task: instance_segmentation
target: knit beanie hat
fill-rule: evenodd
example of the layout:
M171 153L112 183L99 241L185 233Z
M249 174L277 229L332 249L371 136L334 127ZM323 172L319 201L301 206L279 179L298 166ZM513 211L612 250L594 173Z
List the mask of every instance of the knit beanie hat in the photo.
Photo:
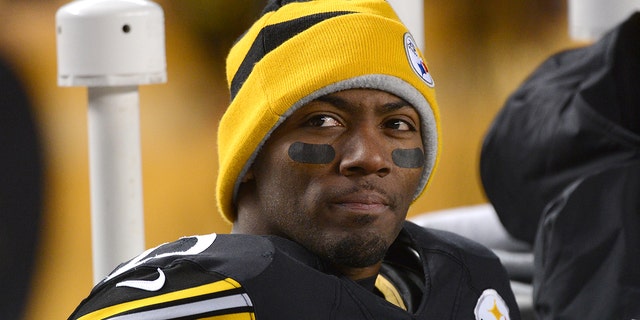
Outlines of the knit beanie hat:
M433 80L414 39L385 0L270 0L262 15L234 45L227 58L227 79L231 95L231 102L219 125L218 138L219 173L217 181L217 197L218 207L223 217L232 223L235 219L235 198L242 179L251 166L257 154L270 135L288 116L307 103L324 95L353 88L382 90L400 97L412 105L420 116L425 158L424 170L413 200L420 195L427 185L439 154L439 119Z

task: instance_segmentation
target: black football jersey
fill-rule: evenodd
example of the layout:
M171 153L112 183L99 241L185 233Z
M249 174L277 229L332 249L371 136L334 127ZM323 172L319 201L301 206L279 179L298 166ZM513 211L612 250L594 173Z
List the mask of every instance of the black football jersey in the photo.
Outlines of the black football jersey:
M381 274L393 288L403 303L393 303L377 290L372 290L343 276L331 273L320 259L296 243L279 237L270 236L214 234L181 238L177 241L156 247L121 265L95 287L90 294L71 315L70 319L235 319L319 319L474 319L493 320L520 319L519 312L505 270L492 252L482 246L451 233L426 229L407 222L399 238L390 249Z

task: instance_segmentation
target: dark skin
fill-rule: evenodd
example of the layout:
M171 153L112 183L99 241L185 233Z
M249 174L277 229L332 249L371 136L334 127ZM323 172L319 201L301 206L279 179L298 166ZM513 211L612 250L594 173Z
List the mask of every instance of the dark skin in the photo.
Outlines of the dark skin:
M237 200L237 219L234 223L232 232L236 233L280 236L297 242L330 264L337 272L355 280L369 278L378 274L384 255L399 233L419 182L423 168L402 168L392 161L392 152L397 149L422 149L419 115L411 105L394 95L383 91L368 89L350 89L325 96L311 102L294 112L272 135L263 147L241 185ZM293 160L288 153L290 146L297 142L315 145L330 145L336 152L330 163L303 163Z

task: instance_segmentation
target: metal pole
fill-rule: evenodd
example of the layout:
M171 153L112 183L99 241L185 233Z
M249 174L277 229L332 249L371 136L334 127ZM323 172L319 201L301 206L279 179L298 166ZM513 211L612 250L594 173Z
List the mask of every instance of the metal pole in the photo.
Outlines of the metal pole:
M93 255L94 283L98 283L120 263L132 258L145 250L143 210L139 104L138 85L166 82L166 66L164 40L164 13L160 6L151 1L143 0L76 0L60 8L56 15L56 27L58 58L58 82L60 86L88 86L88 121Z
M421 50L425 50L424 4L423 0L387 0L391 5L401 20L408 28Z
M613 1L593 0L568 0L568 9L569 33L572 39L580 41L596 41L608 31L623 21L630 16L633 11L640 10L640 0L617 0Z
M139 119L139 98L137 86L123 86L121 87L89 87L88 92L89 99L88 110L89 149L90 173L92 230L93 252L98 253L93 256L94 282L98 282L112 270L117 264L133 257L144 250L144 226Z

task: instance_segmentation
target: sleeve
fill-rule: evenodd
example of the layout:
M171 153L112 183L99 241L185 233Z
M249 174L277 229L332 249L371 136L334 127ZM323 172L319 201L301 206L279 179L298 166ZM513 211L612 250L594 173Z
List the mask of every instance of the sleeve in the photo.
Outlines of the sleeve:
M497 256L493 252L484 247L476 250L482 250L482 257L475 256L465 260L466 267L469 271L469 292L474 295L475 305L472 310L477 319L494 319L517 320L521 319L520 309L515 298L507 272Z
M493 319L516 320L521 319L520 310L516 301L506 269L493 251L474 241L449 232L441 231L435 231L456 249L451 249L452 259L457 260L462 269L463 288L459 292L460 298L459 311L461 317L469 317L472 311L476 319Z
M601 172L576 183L566 190L545 213L535 249L535 268L534 299L536 310L540 319L560 318L635 319L640 317L640 270L640 199L640 165L637 163Z
M207 244L208 237L189 237L151 249L117 268L104 280L95 287L90 294L77 308L69 318L86 320L109 319L127 320L132 319L191 319L212 318L226 320L255 319L253 304L249 296L241 284L237 280L202 265L205 259L211 264L221 263L221 261L212 262L206 252L199 252L198 246L208 248L211 243Z
M428 303L435 310L440 310L438 314L430 314L436 318L473 319L485 319L519 320L521 316L506 270L496 255L489 249L477 242L448 231L420 227L408 222L404 225L412 234L417 244L421 249L421 256L426 266L429 290Z

